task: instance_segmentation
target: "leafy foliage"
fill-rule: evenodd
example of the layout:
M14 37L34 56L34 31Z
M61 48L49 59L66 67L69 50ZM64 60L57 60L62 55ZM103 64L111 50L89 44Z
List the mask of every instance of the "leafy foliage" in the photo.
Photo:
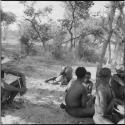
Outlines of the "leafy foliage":
M12 12L3 12L1 9L1 21L6 23L6 25L8 25L13 23L17 20L16 19L15 13L14 15Z

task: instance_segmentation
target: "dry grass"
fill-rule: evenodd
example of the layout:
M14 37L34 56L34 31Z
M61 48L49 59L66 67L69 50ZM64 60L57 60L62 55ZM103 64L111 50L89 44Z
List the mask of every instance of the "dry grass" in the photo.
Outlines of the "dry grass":
M54 76L58 74L63 66L68 64L72 65L74 70L75 70L77 66L84 66L84 64L79 62L80 63L76 65L71 63L59 60L58 61L51 58L48 58L44 56L29 56L24 59L21 59L20 62L16 61L7 64L7 66L12 68L17 69L22 72L26 75L28 91L23 97L24 103L24 107L19 110L7 110L6 113L5 117L2 117L2 120L3 124L34 124L40 123L43 124L53 124L57 124L61 123L66 124L70 123L71 124L75 124L81 122L84 124L91 123L89 124L93 123L92 119L87 119L81 118L83 119L74 118L70 116L64 111L60 109L59 104L63 102L64 100L65 92L65 87L61 87L58 85L53 85L45 83L44 82L45 79ZM96 68L94 67L87 67L87 71L88 69L92 74L92 79L96 78L95 77ZM19 98L21 97L17 97L17 99Z

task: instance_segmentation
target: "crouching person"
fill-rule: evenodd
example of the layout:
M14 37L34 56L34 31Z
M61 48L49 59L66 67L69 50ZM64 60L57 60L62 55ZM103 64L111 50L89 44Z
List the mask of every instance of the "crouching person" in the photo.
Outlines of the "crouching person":
M5 69L5 68L1 70L1 80L2 84L1 89L1 98L2 106L4 106L6 104L10 106L14 106L16 108L20 108L14 103L14 99L19 92L21 96L25 94L27 90L26 86L26 82L24 74L21 73L17 71L15 71L11 69ZM5 82L4 78L5 76L5 74L11 74L18 77L17 80L9 84Z

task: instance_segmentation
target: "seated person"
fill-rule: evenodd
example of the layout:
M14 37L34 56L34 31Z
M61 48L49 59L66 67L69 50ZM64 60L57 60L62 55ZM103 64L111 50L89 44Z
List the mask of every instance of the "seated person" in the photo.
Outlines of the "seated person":
M111 87L113 91L114 95L117 100L119 100L119 104L123 105L125 102L125 96L124 98L125 92L125 87L124 89L125 85L125 72L121 70L117 70L117 74L115 74L113 75L110 83L111 85Z
M111 80L111 86L114 93L114 96L117 102L117 105L115 105L115 111L121 115L121 116L125 117L125 112L122 110L124 110L125 102L125 71L121 70L117 70L117 74L114 74Z
M113 109L117 102L114 100L112 91L109 83L111 78L111 70L108 68L102 68L99 73L98 80L100 81L98 81L99 83L96 89L96 93L95 108L95 113L93 117L93 119L96 125L97 124L113 124L113 122L117 123L120 119L116 114L113 114Z
M78 67L75 72L77 77L77 79L71 81L71 83L68 89L67 90L65 98L65 101L66 105L62 104L61 105L60 107L65 109L68 114L75 117L92 117L94 114L94 108L93 106L91 107L87 105L88 100L87 93L88 95L87 90L85 83L83 83L86 72L86 69L83 67Z
M88 98L90 98L88 102L88 106L90 103L90 105L94 105L93 104L95 100L95 96L92 95L93 84L91 80L90 82L91 77L91 73L90 72L86 72L85 79L84 77L84 82L87 88L88 96L87 94Z
M2 82L1 90L1 100L3 107L5 103L6 104L9 104L10 106L14 106L18 108L19 107L15 104L14 103L13 101L17 94L20 93L21 96L26 93L27 88L26 90L25 78L24 74L21 73L13 70L12 69L2 68L1 73L1 84ZM5 73L7 74L11 74L19 77L17 80L9 84L6 83L4 79L5 75Z
M92 92L93 84L91 80L90 82L91 77L91 73L90 72L86 72L85 78L84 81L86 83L88 91L88 94L91 94Z
M64 68L60 73L58 77L54 77L47 80L44 82L48 82L53 80L54 81L53 84L59 84L60 83L62 85L67 85L70 81L72 78L72 74L73 70L72 67L68 66L64 67Z

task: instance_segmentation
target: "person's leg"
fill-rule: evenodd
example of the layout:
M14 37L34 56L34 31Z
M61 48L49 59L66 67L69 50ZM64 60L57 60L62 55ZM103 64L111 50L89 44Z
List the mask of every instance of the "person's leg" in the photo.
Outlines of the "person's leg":
M125 118L121 120L116 124L125 124Z
M112 121L117 124L117 122L119 122L122 118L123 120L123 116L117 113L113 113L112 116Z
M79 107L81 108L66 108L66 112L70 115L74 117L80 117L78 118L87 117L93 117L95 111L94 108L95 107L85 108Z
M63 79L63 76L61 75L59 76L58 76L52 84L59 84L59 81L60 83Z
M44 81L46 82L46 83L50 81L54 81L57 77L54 77L50 78Z
M113 122L106 118L100 115L95 114L93 117L93 120L95 124L115 124Z
M9 104L13 102L14 99L18 93L19 92L11 92L10 95L10 97L8 101ZM17 80L11 83L11 85L17 88L20 88L19 81L21 82L21 79L18 80L20 81Z
M4 105L7 101L10 95L10 92L1 87L1 104Z

